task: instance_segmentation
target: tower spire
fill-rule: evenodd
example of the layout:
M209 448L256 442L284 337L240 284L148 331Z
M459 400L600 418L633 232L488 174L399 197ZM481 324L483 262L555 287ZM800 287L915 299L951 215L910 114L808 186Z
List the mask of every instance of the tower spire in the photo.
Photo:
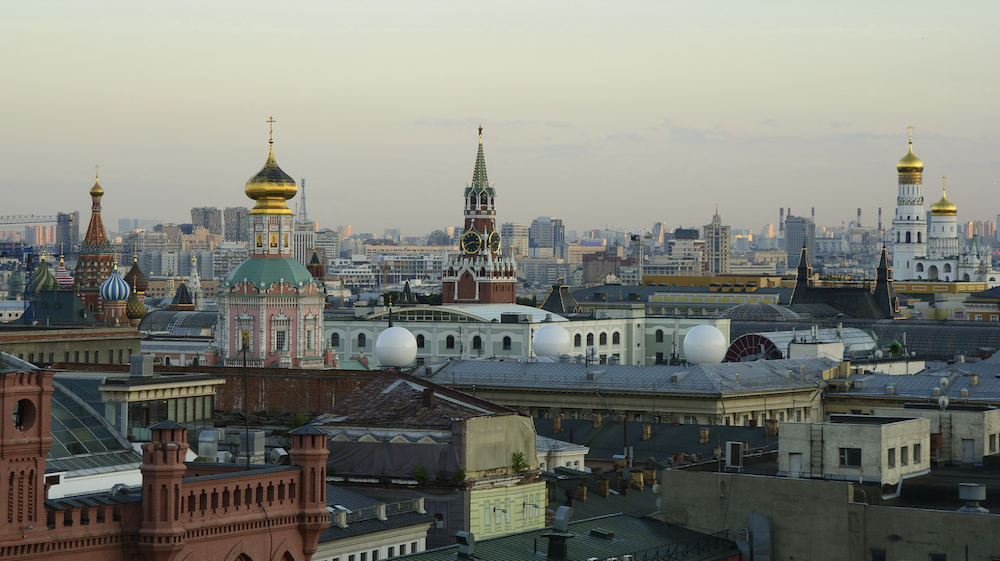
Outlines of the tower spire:
M298 203L298 211L297 222L304 223L308 221L306 205L305 179L303 178L300 180L301 184L301 195L300 199Z

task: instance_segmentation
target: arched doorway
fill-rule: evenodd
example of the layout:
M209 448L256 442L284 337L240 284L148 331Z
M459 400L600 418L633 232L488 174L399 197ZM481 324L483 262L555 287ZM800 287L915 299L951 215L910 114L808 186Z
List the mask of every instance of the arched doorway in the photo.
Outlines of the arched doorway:
M931 265L927 270L928 273L927 278L930 280L938 280L938 267L935 265Z

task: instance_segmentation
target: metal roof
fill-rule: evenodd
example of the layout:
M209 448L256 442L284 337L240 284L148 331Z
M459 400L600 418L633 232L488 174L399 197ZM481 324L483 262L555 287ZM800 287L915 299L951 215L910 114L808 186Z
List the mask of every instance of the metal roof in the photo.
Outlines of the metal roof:
M138 330L146 332L169 332L175 334L210 335L217 323L219 315L215 312L197 311L180 311L158 310L149 312L140 323Z
M101 416L83 400L57 381L53 381L51 433L53 437L53 444L47 455L47 471L65 471L72 475L85 475L139 468L143 459L122 436Z
M895 397L937 403L938 396L934 396L934 388L940 388L940 396L947 396L952 403L959 404L968 401L1000 404L1000 381L996 365L981 363L973 364L956 364L941 368L926 370L920 374L904 375L870 374L849 377L853 382L849 389L829 388L826 395L837 396ZM946 386L941 384L941 378L949 378ZM889 386L893 387L891 395L886 391ZM972 375L978 375L974 386ZM967 397L962 396L963 390L967 392Z
M574 536L567 542L569 558L574 560L591 558L606 559L632 553L636 559L670 559L675 561L728 559L739 554L736 544L730 541L648 518L639 518L623 514L617 514L570 522L567 529ZM474 558L484 561L537 561L547 556L549 540L544 536L553 532L552 527L475 541ZM414 561L455 561L458 546L454 545L399 557Z
M752 334L769 339L786 357L790 343L822 343L843 342L845 353L856 357L860 356L865 357L877 348L877 342L872 334L857 328L844 328L840 330L833 328L823 328L814 332L810 330L761 332Z
M628 365L589 365L574 363L531 363L508 361L478 360L451 361L423 370L427 379L442 385L520 388L541 388L586 391L646 392L666 394L722 394L743 393L764 390L796 389L814 387L820 372L837 367L840 361L826 358L788 359L748 362L675 366L661 365L644 366ZM808 374L805 381L798 374L804 365Z
M428 311L450 312L471 318L475 321L490 322L501 322L501 316L507 314L515 314L528 316L530 323L555 322L561 322L568 321L565 317L534 307L516 304L448 304L431 306L426 305L398 308L393 311L394 316L402 318L403 314L411 315L415 312ZM379 319L388 316L388 311L383 311L370 315L367 319ZM405 321L414 321L407 318Z

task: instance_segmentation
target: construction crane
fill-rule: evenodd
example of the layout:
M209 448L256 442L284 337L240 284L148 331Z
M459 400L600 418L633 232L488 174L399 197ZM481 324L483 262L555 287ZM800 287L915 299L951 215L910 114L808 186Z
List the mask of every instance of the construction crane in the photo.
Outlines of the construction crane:
M609 232L613 232L626 235L629 239L636 249L637 261L637 285L642 287L644 257L643 246L648 244L648 240L652 240L652 236L649 229L639 230L637 234L626 229L614 228L606 226L605 231Z
M12 215L0 216L0 225L23 224L58 223L57 215L28 215Z

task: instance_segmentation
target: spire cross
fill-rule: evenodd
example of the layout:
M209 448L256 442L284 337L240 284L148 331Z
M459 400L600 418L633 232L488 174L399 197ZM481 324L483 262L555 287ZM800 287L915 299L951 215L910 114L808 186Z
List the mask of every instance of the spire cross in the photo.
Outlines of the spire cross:
M273 123L276 122L273 118L273 116L271 116L266 122L270 123L269 124L269 143L273 143Z
M482 143L482 134L483 128L480 123L480 126L478 127L479 139L481 145Z
M95 165L95 178L99 178L99 165Z
M914 127L910 124L907 128L909 132L909 143L912 144L913 140L913 131Z

